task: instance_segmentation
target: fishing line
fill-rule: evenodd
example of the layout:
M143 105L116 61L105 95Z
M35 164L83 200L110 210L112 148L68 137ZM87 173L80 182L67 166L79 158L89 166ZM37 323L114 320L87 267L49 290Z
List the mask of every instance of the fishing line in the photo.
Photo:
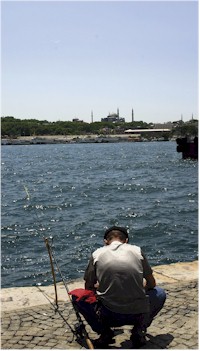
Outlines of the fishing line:
M85 340L89 349L93 349L94 348L92 343L89 337L84 324L80 315L78 309L76 305L73 301L69 291L69 289L58 264L54 252L53 254L52 245L51 246L48 244L51 252L51 256L52 256L56 265L58 271L60 275L67 292L68 296L73 308L74 312L75 312L78 323L77 322L74 326L76 335L80 339L85 338ZM48 242L48 238L44 239ZM52 244L53 242L53 237L52 239Z
M53 259L56 264L56 266L58 273L59 273L65 287L69 297L70 297L69 292L69 290L58 264L55 256L52 249L53 242L53 238L51 235L49 239L51 239L51 246L49 243L48 238L43 236L43 241L44 239L47 248L50 260L52 270L52 274L54 279L54 286L56 285L55 274L53 266ZM29 201L31 198L28 188L24 184L24 188L27 195L27 200ZM37 218L39 220L36 210L36 208L34 207ZM57 302L57 291L55 291L56 300ZM56 304L57 306L57 303Z
M171 277L168 275L158 271L153 268L153 272L155 272L155 273L166 277L177 281L181 281L179 279L172 277Z
M70 296L68 287L63 276L52 249L52 244L50 245L47 237L42 237L45 242L48 252L50 260L51 267L54 284L55 292L55 303L56 305L55 312L59 312L59 316L62 313L59 311L58 300L57 292L56 279L54 268L54 261L56 266L56 267L60 275L66 290L74 311L75 312L78 323L77 322L74 326L75 330L73 332L76 336L77 337L77 341L82 339L83 338L84 338L89 349L93 349L94 348L92 343L89 337L84 324L80 315L77 307L74 303L71 296ZM29 201L31 197L27 187L24 184L24 188L27 195L27 200ZM51 237L52 242L53 244L53 237ZM63 316L61 317L65 320Z
M74 337L75 335L76 337L76 333L75 331L71 326L66 319L62 314L58 308L56 311L55 311L55 307L54 305L46 293L38 286L37 285L38 290L43 294L46 299L47 299L54 309L55 312L58 312L61 317L65 323L66 323L68 327L71 331ZM72 342L74 338L73 337L72 341L69 342ZM69 312L70 314L70 311ZM69 314L68 315L69 317Z
M67 292L69 298L71 299L71 297L69 293L69 289L65 280L58 264L57 260L53 251L53 237L50 237L51 241L51 245L50 245L52 256L56 265L58 271L60 275L62 280Z
M25 187L24 183L23 186L27 196L26 199L27 201L31 201L31 197L28 189L26 185ZM41 224L41 220L38 215L37 210L35 206L32 206L32 207L34 210L34 212L36 216L38 223L39 224ZM44 240L44 237L43 238Z
M49 256L51 268L52 275L53 279L55 294L55 303L56 307L55 310L58 310L58 297L57 290L56 279L54 267L53 263L52 254L52 250L50 248L49 244L48 239L43 236L43 240L45 241L46 246ZM30 194L27 187L24 184L24 188L27 195L27 200L29 201L31 199ZM36 211L36 209L34 206L36 216L40 223L40 221Z

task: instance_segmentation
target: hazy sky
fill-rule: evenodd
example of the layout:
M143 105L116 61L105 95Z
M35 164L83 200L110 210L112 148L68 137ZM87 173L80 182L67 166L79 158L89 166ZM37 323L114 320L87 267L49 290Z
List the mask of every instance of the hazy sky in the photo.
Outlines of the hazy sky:
M182 114L184 121L191 119L192 114L198 119L198 1L2 1L2 104L1 115L25 119L33 118L50 121L82 119L86 122L91 122L91 110L96 121L119 109L120 116L125 118L127 122L131 121L131 111L133 107L135 120L142 120L146 122L163 122L179 120Z

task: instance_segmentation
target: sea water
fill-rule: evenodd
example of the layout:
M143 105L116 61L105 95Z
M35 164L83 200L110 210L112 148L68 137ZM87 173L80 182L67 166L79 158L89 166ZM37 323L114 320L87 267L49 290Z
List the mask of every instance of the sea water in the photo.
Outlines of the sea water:
M45 237L52 237L54 254L65 279L69 281L78 278L82 278L91 252L103 245L103 237L105 229L113 225L120 225L129 228L130 243L141 247L152 266L177 262L196 260L198 251L198 161L184 160L176 150L176 142L125 142L123 143L32 145L20 145L2 146L1 185L1 258L2 268L1 279L2 287L29 286L40 284L47 285L52 283L51 271L48 254L44 241ZM58 281L60 280L59 274L55 273Z

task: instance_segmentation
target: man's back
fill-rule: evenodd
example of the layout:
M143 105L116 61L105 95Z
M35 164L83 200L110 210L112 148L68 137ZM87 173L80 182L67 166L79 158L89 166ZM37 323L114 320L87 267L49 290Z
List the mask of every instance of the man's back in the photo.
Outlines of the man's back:
M135 314L148 312L148 297L146 297L144 288L143 287L143 264L144 258L141 253L141 249L139 247L120 242L116 240L109 245L107 245L95 251L92 256L96 271L96 275L99 285L97 292L99 298L106 307L115 312L128 314L133 313ZM151 269L145 273L147 274L151 274Z
M104 247L97 249L91 256L84 275L85 285L85 289L95 291L98 296L96 303L89 304L85 301L76 301L78 308L94 331L101 335L95 342L96 348L103 348L112 342L114 336L111 327L115 325L122 325L129 324L133 326L131 333L131 337L133 348L140 348L145 342L145 335L147 327L151 324L153 319L163 307L166 298L166 294L163 289L156 287L156 282L151 268L144 254L139 247L128 244L129 239L128 230L124 227L112 226L105 231L104 238ZM143 279L144 277L145 290L143 284Z

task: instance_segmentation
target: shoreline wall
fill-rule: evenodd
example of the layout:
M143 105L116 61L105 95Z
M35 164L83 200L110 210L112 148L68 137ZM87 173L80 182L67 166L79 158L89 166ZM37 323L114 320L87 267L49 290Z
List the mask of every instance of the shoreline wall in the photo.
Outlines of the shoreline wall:
M147 139L143 137L139 134L118 134L92 135L94 134L88 135L57 135L31 136L19 137L15 139L9 138L1 138L1 145L27 145L48 144L55 144L78 143L103 143L122 142L126 142L149 141L169 141L169 140L159 136L156 137L150 136Z
M21 309L30 307L35 306L53 303L55 298L55 292L53 284L48 286L19 287L5 288L1 288L1 310L4 311ZM171 284L179 282L188 282L198 280L198 261L194 261L192 262L185 262L175 263L167 265L156 266L152 267L157 284L157 285L166 284ZM63 283L57 283L58 301L61 302L69 301L67 293ZM78 279L68 283L69 290L72 290L76 288L84 288L84 283L83 279Z

